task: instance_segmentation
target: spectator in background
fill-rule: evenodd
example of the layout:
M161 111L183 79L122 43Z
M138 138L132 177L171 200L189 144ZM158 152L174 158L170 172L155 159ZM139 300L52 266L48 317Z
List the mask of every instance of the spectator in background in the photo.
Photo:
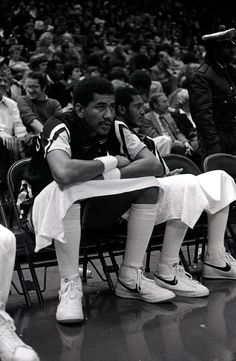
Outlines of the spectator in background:
M46 74L47 70L48 59L47 59L46 55L42 53L37 53L39 54L35 54L30 57L30 67L32 71L38 71L44 74Z
M115 67L124 67L125 65L128 61L129 57L127 53L125 52L124 47L123 45L119 44L115 46L115 47L111 54L110 53L108 64L109 68Z
M69 61L73 63L75 67L76 67L80 66L82 62L82 58L81 55L78 50L75 46L74 43L73 35L67 32L62 35L61 45L60 43L59 50L55 51L54 58L59 58L63 64Z
M36 36L34 31L34 27L33 23L29 22L28 22L24 25L23 32L18 39L18 42L23 45L22 55L27 59L29 59L30 55L36 50Z
M182 62L176 61L173 59L171 57L166 51L159 51L157 57L158 59L156 65L152 66L150 69L150 75L152 80L160 81L162 85L164 92L168 95L177 88L178 81L178 77L181 67L182 69L183 64Z
M74 87L78 82L81 78L82 73L79 67L74 65L74 63L67 61L64 65L64 82L68 95L70 98L70 100L66 107L67 110L69 105L70 108L72 102L73 92Z
M236 155L236 72L235 67L231 64L232 60L233 50L236 46L236 44L233 40L235 33L235 28L206 35L202 37L207 51L204 63L198 69L195 73L190 84L190 111L197 128L199 143L199 147L202 157L202 161L207 155L215 153L222 152Z
M169 105L167 97L164 93L161 93L152 95L149 104L151 111L145 114L144 120L140 128L140 132L147 135L152 138L155 138L161 136L166 136L170 137L171 141L171 153L175 153L184 155L191 154L192 150L193 150L191 145L185 136L180 131L171 114L169 110Z
M127 76L123 68L118 66L116 66L112 68L111 69L108 73L108 75L107 77L111 82L114 88L115 89L119 87L126 86L128 85L128 81Z
M53 59L53 56L55 52L55 49L53 43L53 35L52 33L47 31L40 35L35 52L35 54L42 53L44 53L46 56L48 60L48 61Z
M143 43L138 43L140 44L135 44L133 47L134 55L130 58L130 62L131 72L132 72L138 69L146 69L146 71L149 67L149 58L146 45Z
M42 130L44 124L48 118L56 113L56 112L61 110L61 106L57 100L48 98L45 93L46 85L47 83L46 76L39 72L28 72L25 82L26 95L19 98L17 103L19 108L21 117L25 126L27 127L28 131L37 134Z
M17 44L15 44L11 46L9 50L10 55L9 56L9 66L14 76L17 80L21 80L23 77L25 72L29 70L29 66L25 59L21 56L22 48L23 50L23 45Z
M17 101L17 98L25 93L24 91L23 84L23 83L13 78L11 70L9 67L9 59L4 57L0 63L0 70L2 70L6 73L8 80L7 87L5 93L6 96L16 101Z
M47 80L48 80L46 88L46 93L48 97L54 99L58 100L62 108L66 107L70 101L70 97L63 82L64 70L64 65L61 61L57 59L53 59L48 62L47 67Z
M130 74L130 83L139 93L142 97L143 100L145 104L145 109L148 109L148 102L152 94L157 93L163 92L162 85L159 81L152 81L148 72L144 70L137 70Z
M6 89L8 84L8 78L6 73L2 70L0 70L0 180L1 186L5 191L6 187L6 177L7 171L12 163L16 160L20 158L25 156L24 151L24 147L23 143L26 139L27 133L25 126L23 125L17 105L15 101L5 96Z

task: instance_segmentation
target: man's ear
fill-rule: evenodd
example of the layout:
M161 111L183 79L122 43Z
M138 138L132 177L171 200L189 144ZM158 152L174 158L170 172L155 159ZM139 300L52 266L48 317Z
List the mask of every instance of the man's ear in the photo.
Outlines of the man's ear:
M74 107L76 114L81 118L83 118L84 112L84 108L80 103L76 103Z
M126 107L123 105L118 105L118 113L120 113L123 117L125 115L126 111Z

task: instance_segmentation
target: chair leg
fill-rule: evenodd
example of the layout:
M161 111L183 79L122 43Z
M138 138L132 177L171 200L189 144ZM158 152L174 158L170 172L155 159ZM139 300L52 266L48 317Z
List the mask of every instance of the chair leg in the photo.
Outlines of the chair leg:
M34 285L38 300L40 304L44 304L44 301L40 287L38 279L32 259L31 255L27 252L28 254L28 262L31 275Z
M150 272L150 264L151 254L151 250L149 249L147 249L146 254L145 270L145 272Z
M182 249L180 249L179 254L181 262L185 270L190 273L190 269L188 264L183 253Z
M26 303L29 308L31 305L31 301L29 293L27 288L26 281L24 277L24 275L21 267L20 264L16 264L15 269L17 272L21 286ZM21 294L18 290L16 286L15 286L13 282L12 283L13 285L16 290L19 294Z
M99 258L102 265L103 271L105 275L106 279L111 290L113 293L115 290L115 288L111 277L110 272L114 272L113 267L111 271L110 268L112 268L108 266L105 260L105 258L102 251L101 250L99 246L98 252Z

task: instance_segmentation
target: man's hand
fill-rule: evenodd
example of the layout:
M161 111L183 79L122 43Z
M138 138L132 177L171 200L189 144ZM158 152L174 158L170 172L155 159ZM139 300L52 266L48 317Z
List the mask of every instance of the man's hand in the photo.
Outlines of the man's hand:
M166 176L170 176L177 175L181 174L183 172L183 168L178 168L176 169L175 169L166 174Z
M128 159L129 158L127 158L124 156L123 156L118 155L114 157L118 160L117 168L121 168L125 167L131 163Z
M3 143L4 146L9 150L13 149L14 141L14 137L3 131L1 131L0 134L0 138L2 139Z
M193 150L193 149L189 142L187 140L184 144L186 148L185 155L191 155L191 154Z

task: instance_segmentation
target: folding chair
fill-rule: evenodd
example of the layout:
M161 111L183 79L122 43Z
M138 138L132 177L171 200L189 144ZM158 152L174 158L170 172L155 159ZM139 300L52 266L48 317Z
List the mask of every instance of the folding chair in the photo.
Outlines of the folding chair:
M223 153L216 153L210 155L206 157L203 163L203 168L205 172L215 170L223 170L226 172L236 181L236 156L234 155ZM234 229L231 225L236 224L236 200L230 204L229 218L228 219L226 237L227 242L226 245L234 256L236 256L236 234Z
M198 263L199 253L199 247L201 246L202 249L201 254L203 255L205 251L207 228L206 216L207 215L203 214L198 221L193 230L189 229L186 235L180 251L180 258L181 262L186 270L194 275L198 269L193 266ZM175 154L170 154L162 156L170 170L173 170L179 168L183 168L182 174L190 174L197 175L201 174L201 170L198 167L193 161L186 157L181 155ZM146 267L145 270L148 271L150 270L150 256L152 251L156 250L160 250L164 234L165 229L165 225L155 226L147 251ZM187 247L188 261L186 258L182 249L183 245ZM190 250L190 246L194 246L194 254L192 259Z
M9 220L5 225L12 230L15 235L16 239L16 254L15 269L18 273L24 296L26 300L27 305L30 306L31 302L30 298L29 291L33 290L36 291L39 303L43 303L43 299L39 285L38 279L35 270L33 259L33 253L34 245L29 233L27 229L21 223L19 211L16 204L17 196L20 188L22 176L25 169L31 158L25 158L27 159L22 159L14 163L9 169L7 175L7 183L11 202L12 212L10 212L10 216L14 218ZM25 280L24 273L24 269L29 269L32 280ZM14 282L13 285L17 292L21 294Z

